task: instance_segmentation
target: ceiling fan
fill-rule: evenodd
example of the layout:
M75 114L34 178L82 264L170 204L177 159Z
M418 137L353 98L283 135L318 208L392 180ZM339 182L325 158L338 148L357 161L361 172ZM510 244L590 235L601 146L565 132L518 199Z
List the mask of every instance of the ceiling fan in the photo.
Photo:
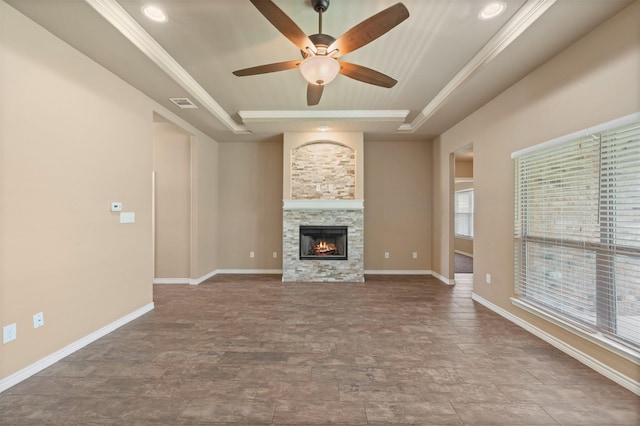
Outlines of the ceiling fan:
M336 59L369 43L389 31L409 17L409 12L402 3L398 3L368 18L350 29L337 39L327 34L322 34L322 14L328 9L330 0L311 0L312 7L319 14L319 34L307 35L297 26L298 25L270 0L250 0L253 5L286 37L300 49L303 59L269 64L238 70L232 73L237 76L247 76L299 68L307 83L307 104L311 106L319 103L325 85L331 82L338 73L365 83L388 88L393 87L398 81L370 68Z

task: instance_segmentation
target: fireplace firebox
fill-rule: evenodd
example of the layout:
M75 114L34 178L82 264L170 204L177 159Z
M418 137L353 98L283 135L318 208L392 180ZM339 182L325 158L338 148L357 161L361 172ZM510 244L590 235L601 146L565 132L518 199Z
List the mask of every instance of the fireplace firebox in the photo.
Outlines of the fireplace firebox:
M348 250L347 226L300 226L300 259L339 260L347 260Z

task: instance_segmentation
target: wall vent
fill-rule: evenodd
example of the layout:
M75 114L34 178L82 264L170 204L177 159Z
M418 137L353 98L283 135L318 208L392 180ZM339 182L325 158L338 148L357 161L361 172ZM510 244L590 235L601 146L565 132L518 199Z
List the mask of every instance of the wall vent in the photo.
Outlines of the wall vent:
M182 109L187 109L198 108L190 99L186 98L169 98L169 100Z

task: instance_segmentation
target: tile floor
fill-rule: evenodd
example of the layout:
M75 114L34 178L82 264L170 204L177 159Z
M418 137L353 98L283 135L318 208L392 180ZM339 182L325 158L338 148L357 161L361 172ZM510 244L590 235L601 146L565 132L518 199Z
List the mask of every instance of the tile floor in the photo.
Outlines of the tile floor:
M329 424L507 425L640 425L640 398L471 300L471 275L457 277L459 284L450 288L430 277L369 276L364 284L316 284L282 283L279 276L218 276L198 286L155 286L154 295L156 309L10 389L0 395L0 425L68 425Z

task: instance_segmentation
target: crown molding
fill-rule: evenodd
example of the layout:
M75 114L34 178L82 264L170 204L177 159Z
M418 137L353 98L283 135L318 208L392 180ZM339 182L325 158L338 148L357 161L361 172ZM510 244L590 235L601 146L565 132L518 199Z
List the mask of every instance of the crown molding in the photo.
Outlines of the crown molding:
M304 110L281 110L277 111L239 111L238 113L245 122L265 122L289 120L327 119L344 120L348 120L375 121L379 120L392 121L403 121L410 112L407 110L322 110L318 111Z
M144 54L184 89L206 109L225 125L231 131L236 134L246 134L251 133L245 126L237 124L233 119L185 69L148 33L144 29L141 25L136 22L116 0L85 0L93 9L118 30Z
M406 119L410 111L405 110L277 110L275 111L239 111L238 113L242 120L249 130L257 133L265 131L295 132L310 131L310 127L318 126L331 122L331 131L351 132L356 131L367 131L394 132Z
M298 122L318 120L327 120L365 122L382 122L393 127L392 131L400 133L411 133L416 131L445 104L454 93L510 45L558 1L556 0L528 0L516 13L491 39L441 90L409 124L404 122L410 111L402 110L370 111L238 111L244 123L239 125L180 64L136 22L116 0L84 0L92 7L141 51L231 131L236 134L249 134L261 128L252 129L255 125L282 122Z
M427 105L412 122L403 124L398 128L398 132L414 132L418 129L445 104L454 93L510 45L546 12L555 4L557 0L528 0L518 11L450 81Z

